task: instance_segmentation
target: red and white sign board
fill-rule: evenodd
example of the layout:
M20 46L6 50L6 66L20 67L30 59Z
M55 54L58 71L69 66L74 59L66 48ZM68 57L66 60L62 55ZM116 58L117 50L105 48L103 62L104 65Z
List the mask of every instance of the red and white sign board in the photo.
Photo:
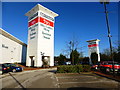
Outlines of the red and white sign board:
M88 47L97 47L99 45L97 44L91 44L93 45L88 45Z
M95 40L91 40L87 41L88 43L88 49L90 50L88 50L90 61L90 63L92 63L91 60L91 54L96 52L98 55L98 61L100 61L99 48L99 41L101 40L96 39Z
M52 21L46 19L42 17L38 17L33 20L29 22L28 27L29 27L39 22L45 24L49 26L54 27L54 22L50 22Z

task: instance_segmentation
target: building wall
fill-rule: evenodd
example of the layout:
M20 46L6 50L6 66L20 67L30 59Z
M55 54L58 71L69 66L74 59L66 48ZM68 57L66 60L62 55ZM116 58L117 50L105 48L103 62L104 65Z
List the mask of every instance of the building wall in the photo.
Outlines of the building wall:
M22 45L22 61L20 62L25 63L26 63L26 59L27 49L27 45Z
M0 62L2 62L2 39L1 30L0 33Z
M44 56L50 56L50 66L54 66L54 27L52 27L48 25L43 24L44 23L39 22L38 25L39 23L38 27L39 25L38 29L39 27L38 34L39 32L38 41L38 55L39 53L38 57L41 57L41 56L40 52L44 53ZM38 12L40 13L41 12L47 15L52 17L53 19L54 17L53 18L52 16L45 12L41 11ZM48 34L50 35L45 35L44 33ZM48 39L44 38L46 37L50 39ZM53 20L52 22L54 23ZM43 26L40 25L42 24ZM40 60L39 58L37 59ZM52 29L49 29L50 28ZM47 31L48 30L50 31Z
M26 64L27 66L31 66L31 61L30 57L33 56L34 57L34 61L35 65L33 66L36 66L37 55L37 51L38 39L38 28L33 26L35 26L34 24L32 27L28 29L28 40L27 53L27 57ZM32 35L32 33L37 33L34 35Z
M22 63L23 59L25 62L25 57L26 53L24 53L23 58L22 55L22 50L23 48L22 47L24 46L10 39L9 40L9 36L7 37L3 36L5 35L0 34L1 36L2 42L0 44L1 44L2 56L0 59L1 59L1 62L0 63L13 63L17 62L18 63ZM25 49L23 50L25 51Z

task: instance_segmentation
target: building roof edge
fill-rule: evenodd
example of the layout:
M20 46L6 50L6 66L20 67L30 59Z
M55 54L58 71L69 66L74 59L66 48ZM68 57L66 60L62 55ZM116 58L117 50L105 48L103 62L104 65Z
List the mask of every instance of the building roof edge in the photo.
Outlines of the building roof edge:
M0 29L0 34L1 34L10 39L22 45L26 45L27 47L27 44L23 43L23 42L12 35L6 31L1 28Z

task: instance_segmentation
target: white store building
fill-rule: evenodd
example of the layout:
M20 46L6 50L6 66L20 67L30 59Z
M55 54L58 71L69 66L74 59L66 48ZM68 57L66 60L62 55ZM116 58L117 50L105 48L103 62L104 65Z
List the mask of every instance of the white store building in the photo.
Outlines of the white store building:
M24 15L28 16L28 42L27 53L26 66L28 66L41 67L44 63L45 59L48 62L49 66L54 66L54 26L55 20L54 18L59 15L55 13L47 8L46 8L43 6L39 4L38 4Z
M0 47L1 45L0 50L0 63L25 63L26 59L26 53L27 45L15 37L4 30L0 28Z

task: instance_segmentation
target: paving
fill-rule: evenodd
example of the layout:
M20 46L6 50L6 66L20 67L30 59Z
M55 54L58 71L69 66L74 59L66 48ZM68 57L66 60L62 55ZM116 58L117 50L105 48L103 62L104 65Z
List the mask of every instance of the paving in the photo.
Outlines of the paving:
M109 79L96 75L92 73L82 73L80 74L56 74L57 79L59 87L62 88L70 88L68 89L75 88L82 88L82 89L84 88L89 89L87 88L92 89L108 89L106 90L111 89L116 89L116 90L120 88L120 83L113 80Z
M11 72L7 74L3 75L1 79L2 79L2 88L57 88L56 84L55 86L56 82L55 83L56 78L54 77L54 73L50 72L51 71L55 69L40 69L40 70L24 71L25 72L11 73Z
M103 90L104 89L109 90L113 89L111 90L119 90L120 86L120 83L116 81L103 77L97 75L92 73L92 72L87 73L86 71L86 73L76 74L73 73L69 74L63 74L65 73L61 74L57 73L55 75L56 68L48 68L50 69L46 69L34 70L26 71L15 73L10 73L2 75L2 78L1 76L0 80L2 80L2 88L30 88L28 89L33 88L49 88L54 89L52 88L58 89L60 88L69 89L67 90L75 88L80 89L80 88L83 89L95 89L93 90L99 89Z

